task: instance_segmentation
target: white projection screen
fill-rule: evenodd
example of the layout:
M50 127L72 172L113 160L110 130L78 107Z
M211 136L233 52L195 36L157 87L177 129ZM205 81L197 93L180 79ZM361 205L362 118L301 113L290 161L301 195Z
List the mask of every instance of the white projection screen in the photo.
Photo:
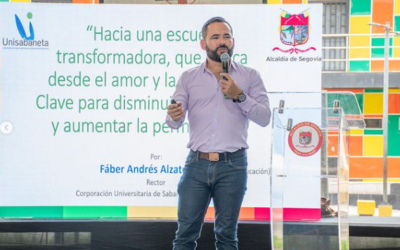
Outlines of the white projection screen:
M136 208L164 208L177 209L177 185L186 159L189 127L188 120L180 130L171 130L165 123L166 109L181 73L204 62L207 54L200 47L202 24L211 17L222 16L232 25L235 44L233 61L259 70L268 92L321 91L322 6L316 4L308 5L89 5L0 3L0 120L1 124L0 147L0 207L58 207L66 209L57 217L68 217L65 212L70 207L123 207L127 212L109 215L130 217ZM248 138L249 145L248 188L243 207L260 209L268 219L271 127L262 128L251 123ZM302 16L308 31L305 43L296 47L285 44L286 35L280 19L288 15ZM302 209L319 209L319 189L311 185L302 188L315 190L311 196L292 201L290 207ZM317 153L309 162L318 166L320 157ZM277 100L271 99L272 108L277 106Z

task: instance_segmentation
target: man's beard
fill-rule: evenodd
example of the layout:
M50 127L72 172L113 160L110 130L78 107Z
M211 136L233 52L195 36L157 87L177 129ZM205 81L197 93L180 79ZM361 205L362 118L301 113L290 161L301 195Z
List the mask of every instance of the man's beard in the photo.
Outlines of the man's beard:
M218 46L215 50L208 49L210 48L206 45L206 49L207 57L212 60L216 62L221 62L220 55L217 54L218 49L223 48L227 49L227 52L226 52L231 58L233 54L234 44L230 50L226 45L222 45Z

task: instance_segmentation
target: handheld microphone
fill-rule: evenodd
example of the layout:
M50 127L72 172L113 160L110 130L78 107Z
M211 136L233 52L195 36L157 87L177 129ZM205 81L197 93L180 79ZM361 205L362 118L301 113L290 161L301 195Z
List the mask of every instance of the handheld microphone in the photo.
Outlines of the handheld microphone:
M223 53L223 55L222 53L220 57L222 64L222 69L224 73L228 73L228 62L230 58L229 54L227 53ZM224 80L227 80L226 77L223 77Z
M222 53L220 57L222 64L222 69L224 73L228 73L228 62L230 58L229 54L227 53L223 53L223 55ZM222 76L221 79L225 80L229 80L226 77ZM230 98L226 95L224 95L226 100Z

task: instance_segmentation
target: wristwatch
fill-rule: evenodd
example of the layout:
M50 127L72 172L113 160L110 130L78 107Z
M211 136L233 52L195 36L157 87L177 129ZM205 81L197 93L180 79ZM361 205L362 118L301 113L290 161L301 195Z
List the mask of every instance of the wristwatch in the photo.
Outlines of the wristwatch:
M246 93L245 95L243 91L238 95L238 98L237 99L233 99L234 103L235 102L241 103L245 101L247 96L246 97Z

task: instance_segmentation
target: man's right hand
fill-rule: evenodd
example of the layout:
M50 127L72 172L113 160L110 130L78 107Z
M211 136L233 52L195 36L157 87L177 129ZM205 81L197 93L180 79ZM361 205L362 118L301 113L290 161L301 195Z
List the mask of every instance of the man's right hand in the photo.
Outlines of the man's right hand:
M177 121L178 121L184 116L184 112L182 107L182 103L178 103L174 104L170 104L168 107L168 112L167 112L169 116L170 116L172 120Z

